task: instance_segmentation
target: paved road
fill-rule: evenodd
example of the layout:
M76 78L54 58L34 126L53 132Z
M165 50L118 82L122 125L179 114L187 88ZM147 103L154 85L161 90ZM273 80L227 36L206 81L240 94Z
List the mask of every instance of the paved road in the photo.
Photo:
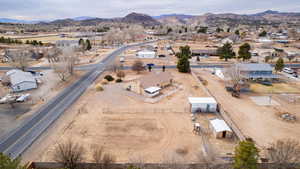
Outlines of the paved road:
M191 65L192 68L223 68L230 65L231 64L217 64L205 63L201 63L196 65ZM76 65L75 69L78 70L88 71L94 69L99 66L100 63L96 63L98 64L93 64L77 66ZM47 66L42 66L40 67L29 67L28 70L45 70L52 69L51 67ZM300 64L286 64L285 66L287 67L300 68ZM1 68L0 66L0 70L4 71L13 69L15 68L11 67L2 66ZM176 65L167 65L166 68L168 69L172 69L176 68ZM162 68L162 66L155 66L152 68L156 69L158 68ZM125 65L124 69L129 69L132 67L126 66ZM271 64L272 67L276 66L273 64Z
M118 49L113 52L106 58L100 63L99 63L90 70L80 79L62 92L46 104L39 109L31 118L26 121L20 126L0 139L0 151L14 159L20 156L40 135L57 119L62 115L64 111L74 103L84 92L99 76L105 70L105 66L110 64L118 55L128 48L139 45L143 45L146 43L141 43L139 44L126 46Z

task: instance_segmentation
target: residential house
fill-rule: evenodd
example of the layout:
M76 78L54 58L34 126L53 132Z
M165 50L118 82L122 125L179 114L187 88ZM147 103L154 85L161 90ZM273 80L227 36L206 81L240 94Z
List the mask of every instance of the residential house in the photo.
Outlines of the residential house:
M238 63L240 64L236 64L235 67L239 72L239 73L242 77L242 78L250 80L261 79L277 79L280 77L277 75L273 74L273 69L271 65L270 64L256 63Z
M57 46L55 47L61 48L70 47L75 48L79 46L79 41L77 40L57 40L55 45Z
M137 57L140 58L156 58L156 52L155 52L151 50L141 50L143 51L139 51L137 54Z
M26 72L16 69L15 69L7 72L6 75L9 79L10 83L10 86L14 93L15 92L19 92L27 90L29 90L37 88L37 82L35 78L32 73L28 72Z
M161 89L165 88L169 86L173 83L173 76L168 72L153 72L148 75L146 75L138 79L138 84L140 87L140 93L146 94L147 96L152 97L156 96L160 93Z
M191 52L193 57L194 56L217 56L217 49L195 49L197 50L192 50Z

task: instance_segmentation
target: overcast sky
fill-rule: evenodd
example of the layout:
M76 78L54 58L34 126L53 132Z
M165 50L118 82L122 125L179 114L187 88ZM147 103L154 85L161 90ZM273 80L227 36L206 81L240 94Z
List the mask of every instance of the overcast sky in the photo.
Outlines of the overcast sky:
M121 17L131 12L145 13L154 16L162 14L178 13L183 14L191 14L196 15L210 12L213 13L223 13L228 12L244 14L254 13L264 11L269 9L287 12L300 12L300 0L0 0L0 18L29 19L33 20L67 18L81 16L90 16L107 18L114 17Z

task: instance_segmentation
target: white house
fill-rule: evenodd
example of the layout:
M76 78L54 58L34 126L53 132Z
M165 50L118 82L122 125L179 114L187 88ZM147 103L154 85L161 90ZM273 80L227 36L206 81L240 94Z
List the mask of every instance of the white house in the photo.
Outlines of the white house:
M191 108L191 112L193 113L202 112L218 112L218 105L216 101L213 97L189 97L188 100L190 104Z
M149 50L141 50L143 51L139 51L137 54L137 57L140 58L155 58L156 56L156 52Z
M210 127L213 132L214 136L217 138L231 138L233 134L232 130L230 128L226 123L224 120L218 119L213 119L211 120L210 121Z
M150 87L143 90L145 91L145 92L148 97L154 97L160 94L160 92L161 88L159 87Z
M7 77L8 75L10 82L10 87L12 88L13 92L19 92L27 90L29 90L37 88L37 83L35 78L30 72L26 72L19 70L15 69L15 70L8 71L6 74Z

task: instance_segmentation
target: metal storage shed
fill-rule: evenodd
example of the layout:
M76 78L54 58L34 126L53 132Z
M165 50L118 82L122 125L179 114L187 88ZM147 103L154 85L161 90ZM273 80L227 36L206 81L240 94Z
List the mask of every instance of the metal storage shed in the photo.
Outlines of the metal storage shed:
M217 112L218 110L218 105L216 101L213 97L189 97L188 99L191 107L191 111L192 113L203 112Z
M213 131L214 136L217 138L228 138L232 137L232 131L229 126L228 126L224 120L218 119L213 119L211 120L210 121L210 127Z

